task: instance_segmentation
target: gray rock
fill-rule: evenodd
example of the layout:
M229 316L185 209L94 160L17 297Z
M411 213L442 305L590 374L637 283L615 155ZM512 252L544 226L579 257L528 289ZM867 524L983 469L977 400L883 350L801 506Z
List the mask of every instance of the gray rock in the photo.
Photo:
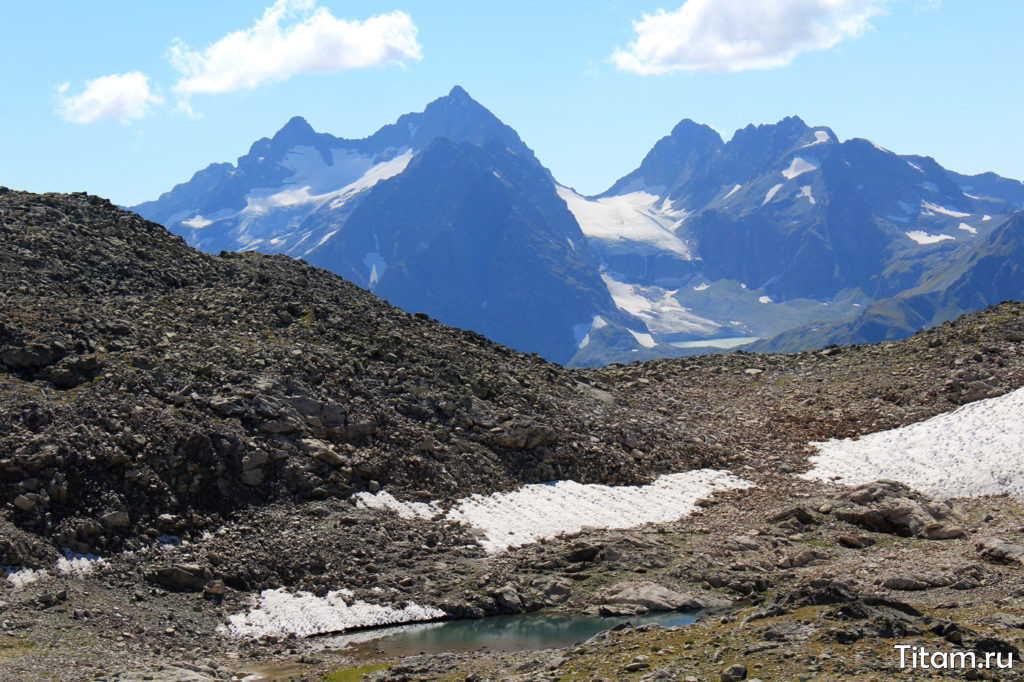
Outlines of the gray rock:
M31 511L36 508L36 503L34 499L22 494L15 497L14 504L17 508L23 511Z
M1024 564L1024 545L1017 543L1007 541L1000 538L992 537L982 539L976 546L976 549L984 559L995 562Z
M721 672L720 678L721 682L738 682L747 678L747 667L742 664L735 664L728 667Z
M647 611L679 611L724 608L731 605L731 601L721 597L709 595L697 597L675 591L649 581L623 581L597 591L591 596L591 603L602 606L609 605L628 605L641 607Z
M161 567L151 571L145 576L148 581L174 591L202 591L210 578L209 570L194 564L175 564Z
M545 599L549 603L559 603L565 601L572 593L572 582L565 578L542 578L534 581L532 585Z
M112 528L127 528L130 524L130 516L127 511L120 510L116 510L103 515L100 520L106 526Z
M962 536L965 530L956 523L957 519L951 505L912 490L902 483L885 480L858 486L843 495L833 513L836 517L874 531L905 536L915 536L930 539L949 539Z
M492 595L496 603L502 608L508 611L519 612L523 611L523 601L521 596L515 586L511 584L507 584L498 590Z

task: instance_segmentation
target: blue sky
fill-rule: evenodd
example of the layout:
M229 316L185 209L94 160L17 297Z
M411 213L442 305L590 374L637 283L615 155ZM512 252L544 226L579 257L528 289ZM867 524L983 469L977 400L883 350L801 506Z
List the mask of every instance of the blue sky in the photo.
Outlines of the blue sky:
M35 191L89 191L128 205L152 198L214 161L234 161L258 138L271 135L293 115L303 115L318 130L344 137L363 137L408 111L417 111L457 83L517 131L561 182L586 193L598 193L636 166L653 143L684 117L711 125L727 137L748 123L770 123L794 113L811 125L830 125L842 139L862 136L898 152L931 155L949 169L1024 178L1024 140L1018 121L1022 109L1020 28L1024 23L1024 4L1015 0L777 0L771 4L753 0L498 2L287 0L48 2L6 3L0 31L0 185Z

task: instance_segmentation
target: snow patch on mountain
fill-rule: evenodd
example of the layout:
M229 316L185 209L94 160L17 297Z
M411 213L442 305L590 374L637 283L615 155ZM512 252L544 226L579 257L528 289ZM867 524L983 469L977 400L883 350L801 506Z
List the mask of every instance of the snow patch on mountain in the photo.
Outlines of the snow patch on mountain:
M591 322L573 326L574 337L577 343L577 348L581 349L589 345L591 333L607 326L607 322L601 315L595 315Z
M812 205L816 204L816 201L812 194L812 187L809 185L802 186L800 191L797 195L797 198L807 198Z
M565 533L577 532L585 527L616 529L673 521L689 514L695 509L695 502L719 491L752 487L753 483L724 470L701 469L686 472L664 475L647 485L629 486L609 486L598 484L582 484L569 480L526 485L509 492L497 492L486 496L477 494L458 500L442 518L435 503L404 503L385 492L356 494L357 506L391 510L405 517L463 522L484 532L484 538L479 541L486 551L493 553Z
M352 496L357 508L386 509L394 511L402 518L411 519L416 518L429 519L433 518L442 512L441 508L435 503L405 502L399 500L386 491L380 491L375 494L363 491Z
M39 581L49 575L47 571L43 569L21 569L17 567L4 566L0 568L6 581L16 589L20 589L28 585Z
M726 471L703 469L662 476L649 485L633 486L610 486L563 481L526 485L514 491L495 493L487 496L475 495L462 501L446 516L450 520L462 521L483 531L486 537L481 542L485 550L492 553L562 534L577 532L586 527L615 529L673 521L691 513L697 500L723 490L751 487L753 484Z
M828 132L820 130L816 130L818 131L814 131L815 140L802 146L805 148L814 146L820 144L829 142L831 138Z
M921 230L905 231L906 236L919 244L924 245L934 244L946 240L954 240L955 238L949 235L935 235Z
M788 167L782 171L782 175L789 181L805 173L817 170L818 167L806 159L799 157L794 157Z
M654 348L657 344L650 333L642 332L638 332L631 329L626 329L642 347L649 348Z
M767 193L762 203L762 206L765 205L772 200L772 199L776 194L783 186L783 184L779 183L770 188Z
M723 200L727 199L742 188L742 185L736 183L731 190L723 197Z
M973 235L978 233L977 229L965 223L961 222L958 227L959 229L967 232Z
M929 212L941 214L957 218L965 218L970 216L971 214L954 210L926 201L922 201L922 207L926 213Z
M820 454L810 457L814 468L801 476L813 480L837 480L844 485L855 485L881 479L897 480L922 491L942 497L960 497L1005 494L1024 496L1024 421L1020 417L1024 409L1024 387L1001 396L977 401L918 423L853 439L833 440L814 444Z
M661 198L643 191L592 200L581 196L572 190L558 185L557 191L575 217L583 233L591 239L620 244L632 250L636 244L643 244L657 251L671 251L687 259L691 258L689 247L674 232L689 214L684 210L673 210L663 202L661 206L657 205Z
M617 307L644 321L649 331L657 334L684 333L700 336L714 335L722 327L717 322L694 314L680 304L675 295L679 290L668 290L655 286L642 286L619 281L607 273L603 273L602 277Z
M258 638L266 636L295 636L304 637L359 628L438 619L447 615L439 609L410 602L400 609L354 599L351 590L332 591L322 598L307 592L290 593L284 588L263 591L253 609L247 612L229 616L227 624L218 627L218 632L241 638Z
M195 229L201 229L213 223L214 221L203 218L201 214L197 214L189 219L181 222L182 225Z

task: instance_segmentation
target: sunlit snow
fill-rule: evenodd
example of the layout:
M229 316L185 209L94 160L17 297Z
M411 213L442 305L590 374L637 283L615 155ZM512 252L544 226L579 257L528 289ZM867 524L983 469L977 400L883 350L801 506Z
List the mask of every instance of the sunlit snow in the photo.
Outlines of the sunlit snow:
M1009 494L1024 496L1024 404L1024 387L999 397L977 401L918 423L853 439L835 440L815 444L819 454L811 458L814 468L801 476L825 481L839 476L838 482L853 485L881 479L897 480L928 493L944 497Z
M402 518L419 518L430 519L440 514L442 510L434 503L410 502L404 502L394 498L389 492L381 491L377 493L361 492L353 495L357 508L389 509L394 511Z
M646 348L651 348L657 345L651 334L644 332L638 332L631 329L627 329L629 332L640 345Z
M945 215L957 218L965 218L970 216L970 213L966 213L943 207L933 203L925 201L922 201L922 208L928 211Z
M955 238L949 235L937 235L918 230L905 232L906 236L907 236L918 244L925 245L937 243L946 240L954 240Z
M668 290L654 286L643 286L622 282L615 279L608 273L603 273L602 278L617 307L643 320L650 331L656 333L687 333L703 336L714 335L721 326L712 320L694 314L682 306L675 297L677 290Z
M763 205L767 204L784 185L780 183L775 185L767 192L762 204Z
M599 315L595 315L589 324L573 325L574 337L577 343L577 348L581 349L586 347L590 341L590 334L595 331L605 327L608 325L607 321Z
M825 143L830 141L830 137L827 131L818 130L814 132L815 140L802 146L804 147L811 147L820 144Z
M794 157L791 162L788 168L782 171L782 175L788 180L793 179L807 172L817 170L817 166L803 158L799 157Z
M609 486L562 481L545 484L531 484L511 492L497 493L487 496L475 495L461 501L446 518L462 521L484 531L486 538L481 543L488 552L495 552L529 543L541 538L579 531L586 526L611 529L632 527L650 523L673 521L691 513L695 507L694 502L717 491L751 487L751 483L725 471L703 469L662 476L649 485L637 486Z
M812 205L816 204L816 201L812 194L812 187L809 185L802 186L800 191L797 195L797 198L807 198Z
M480 543L486 551L493 553L564 533L578 532L585 527L616 529L677 520L695 510L695 502L718 491L752 487L752 483L723 470L702 469L661 476L649 485L631 486L610 486L563 481L526 485L514 491L472 496L459 500L443 518L450 521L461 521L484 532ZM361 492L358 504L380 508L389 508L408 517L422 509L399 501L383 491L373 495Z
M182 221L182 225L195 229L200 229L212 224L213 221L205 219L201 215L197 214L195 216L187 220Z
M667 208L663 202L661 206L656 205L662 200L658 197L642 191L594 200L590 200L579 195L570 189L558 186L557 191L575 217L585 235L589 238L606 242L635 243L645 244L657 250L674 252L685 258L690 259L690 250L674 231L688 215L686 211Z
M357 628L414 622L441 618L447 615L439 609L410 602L400 609L353 599L352 591L345 590L332 591L322 598L307 592L291 593L282 588L274 590L263 590L254 608L247 612L229 616L227 625L219 626L218 632L244 638L258 638L264 636L285 636L293 634L300 637L343 631Z
M965 223L961 222L958 227L959 229L967 232L971 234L977 234L979 230Z

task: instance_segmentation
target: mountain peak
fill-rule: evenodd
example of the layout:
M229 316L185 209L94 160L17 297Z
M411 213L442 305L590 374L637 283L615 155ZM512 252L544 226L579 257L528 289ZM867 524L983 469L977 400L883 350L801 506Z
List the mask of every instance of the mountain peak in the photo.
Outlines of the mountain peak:
M293 116L273 137L273 141L291 141L305 139L310 137L316 135L316 132L304 118L300 116Z
M459 85L455 84L452 88L448 94L448 97L455 99L461 98L472 99L469 95L467 91Z
M806 124L798 115L792 115L784 118L776 124L777 126L791 128L807 128Z

